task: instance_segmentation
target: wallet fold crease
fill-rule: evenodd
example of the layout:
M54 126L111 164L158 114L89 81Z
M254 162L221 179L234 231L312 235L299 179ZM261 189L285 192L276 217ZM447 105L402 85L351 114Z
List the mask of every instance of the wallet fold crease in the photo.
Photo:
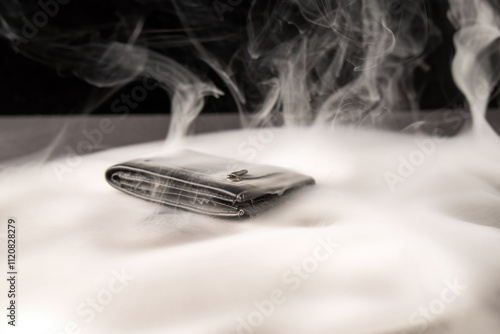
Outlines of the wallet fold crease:
M241 218L255 216L283 201L285 195L303 187L313 185L314 181L311 177L286 169L279 167L243 162L213 156L192 151L181 151L165 156L134 160L114 165L107 169L105 176L109 184L115 188L135 197L152 202L211 216L223 218ZM228 171L229 166L236 165L243 166L244 170L236 172Z

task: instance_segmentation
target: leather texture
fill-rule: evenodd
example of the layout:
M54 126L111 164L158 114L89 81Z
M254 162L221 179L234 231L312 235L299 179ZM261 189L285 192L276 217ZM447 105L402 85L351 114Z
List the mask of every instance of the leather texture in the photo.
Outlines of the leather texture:
M128 194L145 200L210 216L225 218L243 218L255 216L281 202L284 196L296 190L315 183L314 178L286 169L273 166L247 163L186 150L165 156L134 160L118 164L108 168L105 175L108 182L114 187Z

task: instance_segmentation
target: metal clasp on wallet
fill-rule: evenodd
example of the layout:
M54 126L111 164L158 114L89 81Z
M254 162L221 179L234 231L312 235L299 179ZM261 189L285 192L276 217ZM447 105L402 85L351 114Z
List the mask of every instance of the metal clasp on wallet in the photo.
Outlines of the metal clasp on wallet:
M228 179L234 182L237 181L241 181L241 176L248 173L248 170L244 169L242 170L236 171L231 173L227 175L227 179Z

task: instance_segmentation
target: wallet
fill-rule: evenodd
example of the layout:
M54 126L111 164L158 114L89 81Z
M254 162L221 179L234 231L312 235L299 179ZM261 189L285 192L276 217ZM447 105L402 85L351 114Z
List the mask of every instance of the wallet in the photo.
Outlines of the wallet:
M314 178L283 168L273 166L243 162L186 150L167 155L130 161L114 165L107 169L105 176L110 185L128 194L148 201L215 217L226 218L242 218L255 216L283 201L285 196L303 187L314 185Z

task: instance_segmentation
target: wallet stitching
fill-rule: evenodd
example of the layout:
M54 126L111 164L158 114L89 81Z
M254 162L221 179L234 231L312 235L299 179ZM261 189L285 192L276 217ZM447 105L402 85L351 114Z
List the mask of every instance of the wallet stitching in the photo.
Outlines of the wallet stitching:
M215 198L221 200L230 202L232 200L223 197L216 193L210 193L203 189L197 189L195 193L195 191L190 191L189 188L182 188L169 184L170 185L164 184L157 185L149 179L145 178L140 175L129 174L125 176L122 176L125 181L137 182L140 181L145 182L149 185L156 187L159 186L163 187L167 189L170 188L186 192L187 193L199 194L204 195L210 198ZM126 186L134 187L134 184L127 183ZM119 184L124 184L124 182L119 182ZM135 186L139 189L139 184ZM123 172L117 172L120 173L125 173ZM140 190L145 190L144 188Z
M135 193L125 188L120 188L123 192L128 193L142 199L160 204L168 204L174 207L180 207L188 210L195 211L201 213L208 213L213 215L226 216L239 216L239 209L234 206L235 211L225 210L219 210L215 212L207 210L202 210L196 207L186 204L179 203L170 201L165 199L157 199L150 197L145 196L141 194Z
M194 173L197 174L208 177L216 181L220 180L211 174L199 171L187 169L183 167L177 166L174 167L176 170L180 170L179 169L187 173L180 173L184 175L189 175Z
M198 174L198 175L207 177L213 180L213 181L217 181L221 180L211 175L212 174L199 171L195 170L187 169L183 167L179 166L169 165L171 166L164 165L166 166L157 166L160 168L173 169L175 169L178 173L180 169L182 172L178 174L180 174L188 176L194 174ZM158 167L154 165L153 165L154 167Z
M131 170L141 173L143 173L158 176L161 178L166 178L171 179L177 181L181 183L187 183L187 184L199 186L203 188L210 189L228 194L236 198L237 196L238 195L224 189L217 188L209 186L180 179L171 176L165 175L150 171L133 167L123 166L119 166L121 167L117 167L118 169Z
M230 203L228 200L220 197L211 197L195 196L198 194L194 192L177 193L173 192L167 192L169 191L163 192L162 190L161 194L172 197L182 197L187 199L192 200L193 203L196 202L203 204L203 202L209 203L213 203L215 205L222 205L231 208L236 208L236 207L226 203ZM121 182L120 185L123 185L127 187L120 187L120 189L126 189L131 192L145 196L148 195L152 198L156 198L153 194L158 191L154 189L153 190L149 189L140 189L139 187L140 192L133 191L138 187L134 187L134 185L127 182L125 183ZM218 201L214 201L213 198L221 200L225 202L224 204ZM168 200L164 196L158 199L163 199ZM168 189L171 187L167 187L167 191ZM174 189L179 189L178 187Z

